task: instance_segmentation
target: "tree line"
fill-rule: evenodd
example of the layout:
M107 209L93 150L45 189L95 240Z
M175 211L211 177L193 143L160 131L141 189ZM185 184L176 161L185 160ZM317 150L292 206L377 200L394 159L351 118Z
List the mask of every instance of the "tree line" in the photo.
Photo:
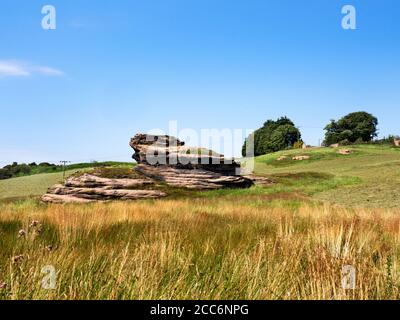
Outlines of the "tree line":
M351 113L343 117L336 121L332 119L325 127L325 137L323 143L324 146L329 146L335 144L343 145L365 143L383 143L391 144L397 137L393 135L379 140L374 140L378 134L378 119L370 113L361 111ZM282 150L294 148L301 148L304 143L302 139L300 130L295 126L294 122L285 116L275 120L269 120L264 123L262 127L253 132L245 141L242 150L242 155L246 157L246 150L248 141L254 140L254 155L257 156Z

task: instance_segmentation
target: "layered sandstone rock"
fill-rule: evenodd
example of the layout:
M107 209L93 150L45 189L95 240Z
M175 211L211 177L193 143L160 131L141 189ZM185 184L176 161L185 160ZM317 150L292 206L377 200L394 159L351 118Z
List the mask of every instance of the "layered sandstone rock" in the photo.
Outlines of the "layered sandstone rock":
M298 155L300 156L296 156L292 157L292 160L299 161L307 160L310 159L310 156L304 155Z
M246 176L240 175L240 164L231 159L227 159L222 155L203 148L186 147L184 143L174 137L161 135L161 136L138 134L129 142L135 152L133 156L138 165L126 175L114 174L110 175L99 172L80 174L75 175L67 179L64 184L59 184L49 188L48 192L42 198L43 202L60 203L85 203L95 201L122 200L130 200L165 197L169 193L156 189L160 188L165 191L165 185L175 187L200 190L228 188L246 188L255 184L268 185L273 182L266 177Z
M157 166L153 166L142 164L135 167L135 170L157 181L159 181L175 187L182 187L190 189L195 189L202 190L209 189L232 188L243 188L250 187L253 183L251 179L236 175L225 175L216 172L199 169L177 169L179 168L163 165Z
M254 181L240 175L240 165L231 159L227 159L222 155L207 149L199 148L187 147L177 138L165 135L159 136L138 134L131 139L130 145L134 149L135 153L132 157L140 164L134 169L138 172L155 180L160 181L172 186L194 189L242 188L250 187Z
M146 164L152 166L167 166L178 169L199 169L221 173L225 175L236 175L240 173L240 165L231 159L227 159L222 155L204 148L187 147L184 143L174 137L166 135L159 136L142 134L138 134L130 140L130 145L135 151L133 158L140 164Z
M352 154L352 150L348 149L340 149L338 152L339 154L344 155L348 155Z
M138 179L109 179L87 174L74 176L67 179L64 185L60 184L55 185L48 189L47 193L42 197L42 201L46 202L61 203L79 202L84 203L92 201L121 200L134 200L148 198L157 198L167 196L164 192L156 190L146 189L141 189L139 188L153 184L152 180L145 177Z

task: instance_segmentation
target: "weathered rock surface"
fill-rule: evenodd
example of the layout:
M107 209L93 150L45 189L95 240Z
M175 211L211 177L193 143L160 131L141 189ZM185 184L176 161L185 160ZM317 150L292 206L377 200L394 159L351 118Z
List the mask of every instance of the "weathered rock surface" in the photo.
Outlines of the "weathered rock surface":
M400 139L394 139L394 144L396 147L400 147Z
M183 142L174 137L168 136L158 136L138 134L130 140L130 146L134 149L135 153L132 157L140 164L134 169L139 173L172 186L183 187L191 189L245 188L253 185L253 181L240 175L240 164L230 159L225 159L224 155L202 148L186 147Z
M304 155L300 156L296 156L292 157L292 160L299 161L307 160L310 159L310 156Z
M353 152L351 150L347 149L340 149L338 152L339 154L344 155L349 155Z
M68 178L63 185L59 184L49 188L48 192L42 197L42 201L54 203L84 203L96 201L121 200L130 200L165 197L166 193L156 188L163 188L161 184L177 187L200 190L227 188L246 188L255 184L262 185L269 185L273 183L269 178L251 175L245 176L240 175L240 164L231 159L227 159L222 155L203 148L193 148L187 147L175 137L167 136L157 136L138 134L129 143L136 153L132 156L139 164L127 173L119 174L115 172L108 174L95 171L91 174L86 173Z
M250 180L256 185L262 186L266 186L270 185L274 183L274 181L266 177L261 176L249 175L244 175L245 178Z
M105 187L109 187L113 189L121 189L134 188L146 185L154 184L152 180L145 177L141 179L112 179L100 177L94 175L88 174L84 174L77 177L72 177L66 180L65 185L67 187L81 187L88 188Z
M134 149L135 153L132 157L139 163L154 166L168 166L179 169L201 169L209 171L221 173L225 175L236 175L240 173L240 165L231 159L227 159L222 155L207 149L190 147L185 146L183 142L174 137L166 135L162 135L158 136L142 134L138 134L130 140L130 146Z
M175 167L167 166L153 166L142 164L135 167L135 170L140 173L155 180L163 182L171 186L202 190L207 189L234 188L244 188L249 187L254 184L251 180L242 176L234 175L224 175L220 173L199 169L179 169Z
M44 196L42 196L42 201L47 202L63 203L76 202L84 203L96 200L101 201L118 199L119 200L132 200L148 198L157 198L167 196L164 192L156 190L144 189L132 189L135 188L142 187L145 185L153 184L152 180L145 177L142 179L108 179L86 174L69 178L66 180L65 185L59 184L52 186Z
M53 194L47 193L41 197L42 202L53 203L86 203L93 202L96 200L91 200L77 197L69 195L65 195Z

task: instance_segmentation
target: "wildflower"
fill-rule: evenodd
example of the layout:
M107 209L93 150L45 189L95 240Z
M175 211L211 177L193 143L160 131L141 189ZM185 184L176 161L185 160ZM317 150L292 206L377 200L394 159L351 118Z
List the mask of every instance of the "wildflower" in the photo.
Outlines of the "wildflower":
M12 261L13 263L17 263L23 260L24 259L24 255L20 254L22 255L19 255L12 257Z
M6 283L4 282L0 282L0 289L4 289L6 287Z
M36 220L32 220L29 226L31 228L33 228L39 225L39 221Z
M21 231L20 229L18 233L19 237L24 237L26 235L26 231L23 229L21 229Z

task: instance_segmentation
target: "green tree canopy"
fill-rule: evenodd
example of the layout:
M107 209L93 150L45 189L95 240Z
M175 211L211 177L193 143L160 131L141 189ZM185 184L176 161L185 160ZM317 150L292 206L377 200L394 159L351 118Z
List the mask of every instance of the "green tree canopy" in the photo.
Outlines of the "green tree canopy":
M342 118L337 121L331 120L329 124L325 128L325 137L324 144L329 145L342 142L343 141L348 141L353 143L357 141L369 142L375 137L377 136L377 126L378 122L377 118L370 114L366 112L355 112L349 114Z
M275 121L271 120L267 120L262 127L258 129L246 139L242 149L242 155L246 157L246 147L248 142L254 140L254 155L256 156L278 151L286 149L292 147L294 143L301 139L301 135L300 131L296 128L294 124L289 118L285 117L281 117Z

